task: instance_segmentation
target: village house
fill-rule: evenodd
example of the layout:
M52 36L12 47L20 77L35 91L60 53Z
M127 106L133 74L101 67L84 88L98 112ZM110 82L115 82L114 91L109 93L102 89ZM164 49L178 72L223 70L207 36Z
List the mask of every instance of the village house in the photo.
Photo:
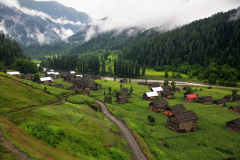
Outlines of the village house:
M145 85L147 83L143 82L138 82L139 85Z
M98 84L98 89L102 89L102 84Z
M225 106L226 102L224 99L220 99L222 100L217 100L213 101L213 104L216 104L222 107L225 107L226 105Z
M234 112L240 114L240 106L232 106L228 108L229 110Z
M81 84L86 84L86 81L82 80L77 80L75 81L74 82L74 86L78 87L79 88Z
M226 123L226 129L231 130L231 131L240 133L240 118L233 120Z
M80 75L76 75L77 78L82 78L84 76Z
M91 84L82 84L80 87L81 92L82 91L89 90L93 90L95 87L95 85Z
M53 83L53 79L52 81L51 77L43 77L45 78L40 78L40 84L45 84L46 85L50 83Z
M175 92L179 93L180 92L180 88L175 88Z
M197 97L196 94L189 94L184 96L184 101L187 102L196 102Z
M197 102L202 104L209 105L213 104L213 100L215 100L210 96L204 96L206 97L202 96L204 97L199 98Z
M151 88L155 87L159 87L161 85L158 83L150 83L148 87Z
M29 80L34 76L31 74L23 74L22 77L22 79Z
M19 71L14 71L16 72L8 72L6 73L12 76L14 76L19 78L20 74Z
M69 73L71 74L75 74L75 71L70 71Z
M182 104L178 104L178 105L167 107L164 112L164 115L167 116L173 116L175 114L183 113L186 109Z
M56 75L55 77L55 74L46 74L45 77L51 77L51 79L55 79Z
M162 98L165 99L174 99L174 92L172 91L165 91L167 92L162 92L161 95Z
M178 132L185 133L194 131L198 130L196 128L196 121L198 118L194 111L188 111L183 113L175 114L172 116L168 117L168 125L167 127L172 130Z
M168 86L162 86L163 91L171 91L171 86L167 85Z
M71 78L70 81L70 83L75 83L75 81L81 81L83 79L81 78Z
M149 106L149 110L159 113L159 112L163 112L168 106L170 104L166 101L168 100L162 100L158 101L155 101L150 103Z
M182 88L184 89L182 90L186 90L188 87L189 86L186 86Z
M78 87L72 86L74 87L70 87L71 91L78 91Z
M90 90L86 90L82 92L87 96L90 96Z
M127 103L127 96L125 95L121 95L117 96L117 101L119 104L126 103Z
M127 83L127 79L122 79L121 78L120 83Z
M93 74L92 79L96 80L100 80L101 78L102 77L98 75L94 75Z
M152 101L157 100L158 96L159 95L155 92L147 92L143 94L143 99L147 100L148 101Z
M227 102L232 102L233 100L233 96L231 95L226 95L223 99Z
M54 70L52 69L50 69L49 72L54 72Z
M155 88L151 88L150 91L153 92L157 92L159 96L163 90L162 87L153 87Z

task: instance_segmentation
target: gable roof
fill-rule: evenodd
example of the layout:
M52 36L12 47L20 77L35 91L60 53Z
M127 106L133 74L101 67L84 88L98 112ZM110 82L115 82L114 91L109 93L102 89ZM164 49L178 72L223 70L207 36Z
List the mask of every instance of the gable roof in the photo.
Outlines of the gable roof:
M81 75L76 75L76 77L84 77Z
M23 74L22 77L32 77L34 75L30 74Z
M185 111L186 109L182 104L178 104L178 105L168 107L168 109L174 113L181 112Z
M40 81L51 81L49 80L54 81L50 78L52 77L43 77L45 78L40 78Z
M202 100L205 101L212 101L215 100L211 97L213 96L206 96L204 97L203 95Z
M19 71L14 71L16 72L7 72L7 74L12 75L19 75L20 74Z
M127 98L126 95L120 95L122 96L118 96L118 98L122 99L123 98Z
M196 94L190 94L186 95L188 97L186 98L192 99L193 98L197 98Z
M173 116L168 118L169 120L174 122L177 123L187 121L194 120L198 119L198 117L195 113L194 111L190 111L182 113L181 113L173 115Z
M233 120L226 123L231 123L232 122L238 126L240 129L240 118Z
M157 108L162 108L169 105L170 104L166 101L168 100L161 100L159 101L155 101L150 103L149 105L152 104Z
M83 91L83 93L88 94L90 94L90 90L87 90Z
M163 91L163 88L161 87L153 87L152 90L153 92L162 91Z
M166 96L170 95L174 95L174 92L172 91L164 91L166 92L162 92L162 95Z
M232 106L227 109L232 109L236 112L240 112L240 106Z
M229 98L230 99L234 97L231 95L227 95L223 98Z
M212 101L217 104L222 104L227 102L223 99L219 100Z
M70 71L70 74L75 74L75 71Z
M153 97L158 96L158 93L156 92L146 92L145 95L146 93L147 97Z
M180 88L175 88L175 91L180 91Z
M171 89L172 88L168 85L166 86L162 86L162 89L165 90L167 89Z

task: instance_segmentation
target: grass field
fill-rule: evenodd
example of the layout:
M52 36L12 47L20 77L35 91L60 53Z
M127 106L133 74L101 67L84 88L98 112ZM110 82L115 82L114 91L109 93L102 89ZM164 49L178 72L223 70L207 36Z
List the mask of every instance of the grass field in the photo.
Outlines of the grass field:
M120 104L116 103L116 97L113 97L113 104L106 103L109 108L114 114L123 119L129 124L148 145L152 153L154 153L155 157L151 157L148 153L150 159L211 159L217 159L233 157L240 159L240 154L239 150L240 146L240 134L225 129L226 125L226 122L240 117L239 114L229 111L227 107L234 105L240 105L240 101L234 102L228 102L224 108L216 105L205 105L194 103L183 102L183 92L174 94L176 99L167 100L171 106L178 104L183 104L187 109L187 111L194 111L199 117L197 124L198 128L198 132L186 133L180 133L174 132L166 127L167 125L167 118L161 113L156 113L148 110L150 101L146 101L142 99L143 93L149 90L148 87L133 83L131 84L123 84L123 87L128 87L133 86L134 90L131 96L126 104ZM198 90L196 93L199 97L204 96L211 96L215 99L221 99L226 95L231 93L231 89L209 89L202 87L195 87L191 87ZM107 95L108 93L108 87L111 86L112 90L120 90L120 86L119 82L99 80L96 83L102 83L103 89L90 94L97 99L104 100L103 92L105 88ZM147 119L147 115L152 115L156 118L156 123L150 123ZM160 141L167 143L167 149L161 145ZM204 90L199 92L200 88L201 88Z
M36 64L40 64L42 62L40 61L32 60L32 62Z
M17 113L9 114L7 117L8 119L0 117L0 126L5 136L10 139L18 147L29 154L34 159L113 159L112 154L125 157L124 159L131 159L129 155L130 150L125 140L119 134L118 128L109 121L102 113L93 111L87 104L74 104L66 102L62 105L54 106L45 106L29 110L22 111ZM47 123L47 126L60 127L64 134L59 142L53 146L41 139L37 139L19 128L23 124L30 121L38 124L43 123ZM93 101L88 97L90 101ZM20 135L23 138L19 138Z
M0 143L0 159L2 160L6 159L4 160L17 160L17 159L16 155L6 148Z
M0 114L2 114L18 110L32 106L35 106L47 104L57 101L56 97L53 96L46 93L41 90L37 89L34 89L30 86L21 83L3 76L0 76L0 82L1 80L0 87L0 95L1 99L0 108Z
M64 81L63 78L59 78L61 79L54 79L53 81L53 85L57 84L61 84L65 87L63 88L69 88L73 86L74 84L73 83L69 83Z

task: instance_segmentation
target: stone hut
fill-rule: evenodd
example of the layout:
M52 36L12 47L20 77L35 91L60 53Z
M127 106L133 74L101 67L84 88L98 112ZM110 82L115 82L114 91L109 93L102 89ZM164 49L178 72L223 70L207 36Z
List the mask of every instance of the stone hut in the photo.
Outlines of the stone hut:
M148 101L152 101L157 100L158 96L159 95L155 92L147 92L143 94L143 99L147 100Z
M158 83L150 83L148 87L150 88L159 87L161 85Z
M240 106L232 106L228 108L229 110L234 112L240 114Z
M161 91L162 93L163 91L162 87L154 87L149 90L152 92L157 92L159 94L157 95L161 95Z
M202 96L204 97L199 98L197 102L202 104L209 105L213 104L213 100L215 100L210 96L204 96L206 97Z
M29 80L34 76L31 74L23 74L22 77L22 79Z
M213 101L213 104L216 104L222 107L225 107L226 105L226 101L223 99L219 100L217 100Z
M240 133L240 118L233 120L226 123L226 129L231 130L231 131Z
M182 113L172 115L174 116L168 117L168 125L167 127L172 130L178 132L185 133L195 131L197 130L196 125L196 121L198 118L194 111L190 111Z
M162 86L163 91L171 91L171 86L167 85L168 86Z
M185 96L184 97L184 101L187 102L196 102L197 97L196 94L189 94Z
M168 100L162 100L158 101L155 101L150 103L149 106L149 110L159 113L159 112L163 112L168 106L170 104L166 101Z
M233 96L231 95L226 95L223 99L227 102L232 102L233 100Z
M179 93L180 92L180 88L175 88L175 92Z
M162 98L165 99L174 99L174 92L172 91L165 91L167 92L162 92L161 95Z
M122 79L121 78L120 83L127 83L127 79Z
M183 113L186 109L182 104L178 104L178 105L167 107L165 111L164 110L164 115L167 116L174 116L172 115Z
M122 96L117 96L117 102L120 104L127 103L127 96L125 95L120 95Z

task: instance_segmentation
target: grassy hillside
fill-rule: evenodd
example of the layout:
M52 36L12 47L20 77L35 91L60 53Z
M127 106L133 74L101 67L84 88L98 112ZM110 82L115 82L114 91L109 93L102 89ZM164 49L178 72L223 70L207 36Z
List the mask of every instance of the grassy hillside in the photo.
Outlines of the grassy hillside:
M57 98L44 92L41 90L32 88L32 87L21 83L3 76L0 76L0 82L1 80L0 87L0 95L1 99L0 108L0 114L6 113L14 111L33 106L48 104L52 102L56 102Z
M0 145L0 159L14 160L18 160L17 159L16 155L6 148L1 144Z
M142 99L143 93L149 90L148 87L133 83L131 84L123 84L123 87L128 87L133 86L134 90L131 96L126 104L120 104L116 103L116 97L113 97L113 104L106 103L109 108L114 114L123 119L130 125L147 144L150 148L151 152L155 154L157 159L217 159L233 157L240 158L239 150L240 146L240 134L225 129L226 125L226 122L240 117L239 114L227 110L229 106L240 105L240 101L236 102L228 102L224 108L216 105L205 105L194 103L183 102L183 91L180 93L175 93L176 99L167 100L171 107L172 106L178 104L183 104L187 109L187 111L194 111L199 117L197 125L199 131L190 133L177 133L167 128L167 118L161 113L156 113L149 110L149 103L152 101L146 101ZM191 87L198 90L196 93L199 97L204 96L211 96L215 99L221 99L226 95L231 93L231 89L209 89L201 87ZM111 86L112 90L120 90L120 86L119 82L99 80L95 82L103 84L103 89L96 92L91 92L91 96L104 101L104 97L103 93L105 88L108 97L108 87ZM147 115L152 115L156 118L156 123L150 123L147 119ZM167 143L167 148L161 145L160 141ZM149 156L152 160L154 157ZM200 92L200 88L204 89Z

